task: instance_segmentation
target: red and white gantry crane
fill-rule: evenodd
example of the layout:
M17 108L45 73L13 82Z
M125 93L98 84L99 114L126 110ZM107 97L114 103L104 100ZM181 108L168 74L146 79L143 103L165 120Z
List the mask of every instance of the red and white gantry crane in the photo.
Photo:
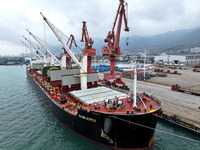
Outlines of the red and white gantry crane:
M129 30L128 24L127 21L127 9L124 9L129 5L123 0L118 0L120 1L116 16L114 22L112 30L108 32L108 34L105 40L105 41L107 44L107 46L103 47L102 50L102 55L105 56L110 56L110 74L108 74L104 75L104 80L106 81L111 80L113 79L115 83L121 84L125 85L125 84L121 79L121 75L119 74L115 74L115 63L116 57L120 56L121 52L120 51L120 45L119 47L120 39L121 28L122 22L122 18L124 18L125 29L124 30L128 32ZM117 19L118 21L117 30L115 35L115 27L117 23Z

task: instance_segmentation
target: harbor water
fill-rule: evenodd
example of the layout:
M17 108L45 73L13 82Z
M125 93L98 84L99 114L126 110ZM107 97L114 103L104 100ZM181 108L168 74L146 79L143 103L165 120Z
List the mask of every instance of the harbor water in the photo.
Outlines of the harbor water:
M110 148L104 146L96 143L79 135L68 128L64 126L50 113L48 109L43 102L40 96L32 86L26 74L26 66L0 66L0 135L0 150L69 150L109 150ZM169 123L159 119L156 129L155 134L155 141L153 145L150 149L153 150L200 150L200 135L197 135L185 129L175 126L174 126Z

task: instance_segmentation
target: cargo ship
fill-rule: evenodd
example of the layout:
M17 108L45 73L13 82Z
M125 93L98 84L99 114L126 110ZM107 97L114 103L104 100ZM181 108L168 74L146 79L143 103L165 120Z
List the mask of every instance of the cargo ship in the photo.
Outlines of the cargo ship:
M42 13L41 15L61 43L63 47L64 52L61 56L61 61L56 58L47 48L43 46L36 36L27 30L32 37L52 56L48 60L45 55L41 53L39 49L35 48L36 61L31 59L30 65L27 65L27 74L28 78L41 96L45 104L55 117L64 125L87 138L91 139L99 143L115 148L131 148L142 149L151 147L154 141L154 134L158 118L157 116L160 112L161 114L162 102L155 97L144 92L139 94L137 91L137 69L135 66L134 81L134 92L130 95L128 89L121 80L121 76L114 73L115 66L113 66L115 59L117 53L113 54L113 45L118 45L110 43L102 49L105 56L110 56L111 64L111 73L107 75L103 83L99 83L98 72L91 69L91 56L96 56L96 50L92 48L93 40L89 37L85 22L83 22L83 29L82 40L85 40L85 50L84 48L81 62L80 63L65 42L63 41L60 30L55 27ZM122 9L119 14L123 16L125 2L120 0L120 4L118 9ZM70 59L72 59L78 67L72 67ZM54 60L59 64L59 66L55 65ZM108 36L106 41L111 41L107 39L113 36ZM120 48L118 47L117 51L120 52ZM42 55L37 55L39 51ZM117 33L118 37L121 34ZM73 36L72 37L72 41L74 41ZM117 40L119 43L119 38Z
M30 80L43 99L46 105L49 109L60 122L80 134L97 142L117 148L147 148L151 146L154 140L154 132L157 122L157 116L160 112L162 107L162 102L155 97L144 93L137 93L136 102L133 97L125 93L112 89L112 87L98 86L97 81L98 78L97 73L92 73L88 74L88 89L80 90L80 83L73 83L78 77L78 70L76 69L59 70L59 67L54 66L52 67L43 67L42 70L27 67L27 75ZM47 68L48 70L48 75L44 75ZM60 81L56 80L59 78L60 76ZM134 107L134 102L137 105ZM69 72L75 72L72 74Z

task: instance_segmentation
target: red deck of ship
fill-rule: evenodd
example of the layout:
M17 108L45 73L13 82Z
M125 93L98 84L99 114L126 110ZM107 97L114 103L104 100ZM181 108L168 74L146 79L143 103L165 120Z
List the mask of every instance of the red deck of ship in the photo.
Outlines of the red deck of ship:
M90 104L84 104L80 101L79 105L77 105L77 98L74 97L70 98L73 103L74 100L72 99L76 99L76 102L74 102L74 105L69 107L64 108L65 111L68 111L73 114L77 114L77 109L80 109L81 106L83 110L84 109L88 111L88 112L92 110L93 111L104 113L119 114L133 114L148 113L156 111L158 109L159 105L156 101L147 96L140 93L139 95L143 101L138 104L137 105L137 109L135 108L133 108L133 103L130 99L130 96L126 98L120 98L119 101L122 101L124 105L124 107L122 108L114 108L113 106L109 107L109 108L104 105L104 101L101 101ZM50 93L45 90L45 87L42 87L44 90L54 102L55 103L59 106L63 108L65 103L65 102L61 104L57 101L52 99ZM96 90L99 91L101 90ZM87 96L87 91L86 94ZM115 91L114 89L113 91ZM145 107L146 105L146 109Z
M125 114L129 113L132 114L130 113L136 114L143 113L149 113L155 111L159 106L157 102L144 95L143 96L147 99L149 100L145 102L146 108L146 112L145 111L145 107L143 103L141 103L137 104L137 107L142 109L140 110L139 111L134 108L133 109L133 104L132 102L128 102L128 98L122 99L121 102L122 100L125 106L124 108L116 109L112 108L108 109L104 104L103 106L103 102L99 104L93 105L86 105L82 107L84 109L88 111L92 110L98 112L104 113L119 114ZM150 109L150 105L152 106Z

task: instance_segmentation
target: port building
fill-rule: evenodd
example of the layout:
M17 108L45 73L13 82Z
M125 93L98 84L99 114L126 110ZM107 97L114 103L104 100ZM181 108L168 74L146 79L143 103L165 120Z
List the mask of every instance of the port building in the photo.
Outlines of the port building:
M195 65L200 64L200 54L188 54L190 55L186 55L186 65Z
M168 64L173 65L177 65L182 64L186 65L186 56L176 55L162 55L158 56L155 56L154 59L154 63L161 65Z

